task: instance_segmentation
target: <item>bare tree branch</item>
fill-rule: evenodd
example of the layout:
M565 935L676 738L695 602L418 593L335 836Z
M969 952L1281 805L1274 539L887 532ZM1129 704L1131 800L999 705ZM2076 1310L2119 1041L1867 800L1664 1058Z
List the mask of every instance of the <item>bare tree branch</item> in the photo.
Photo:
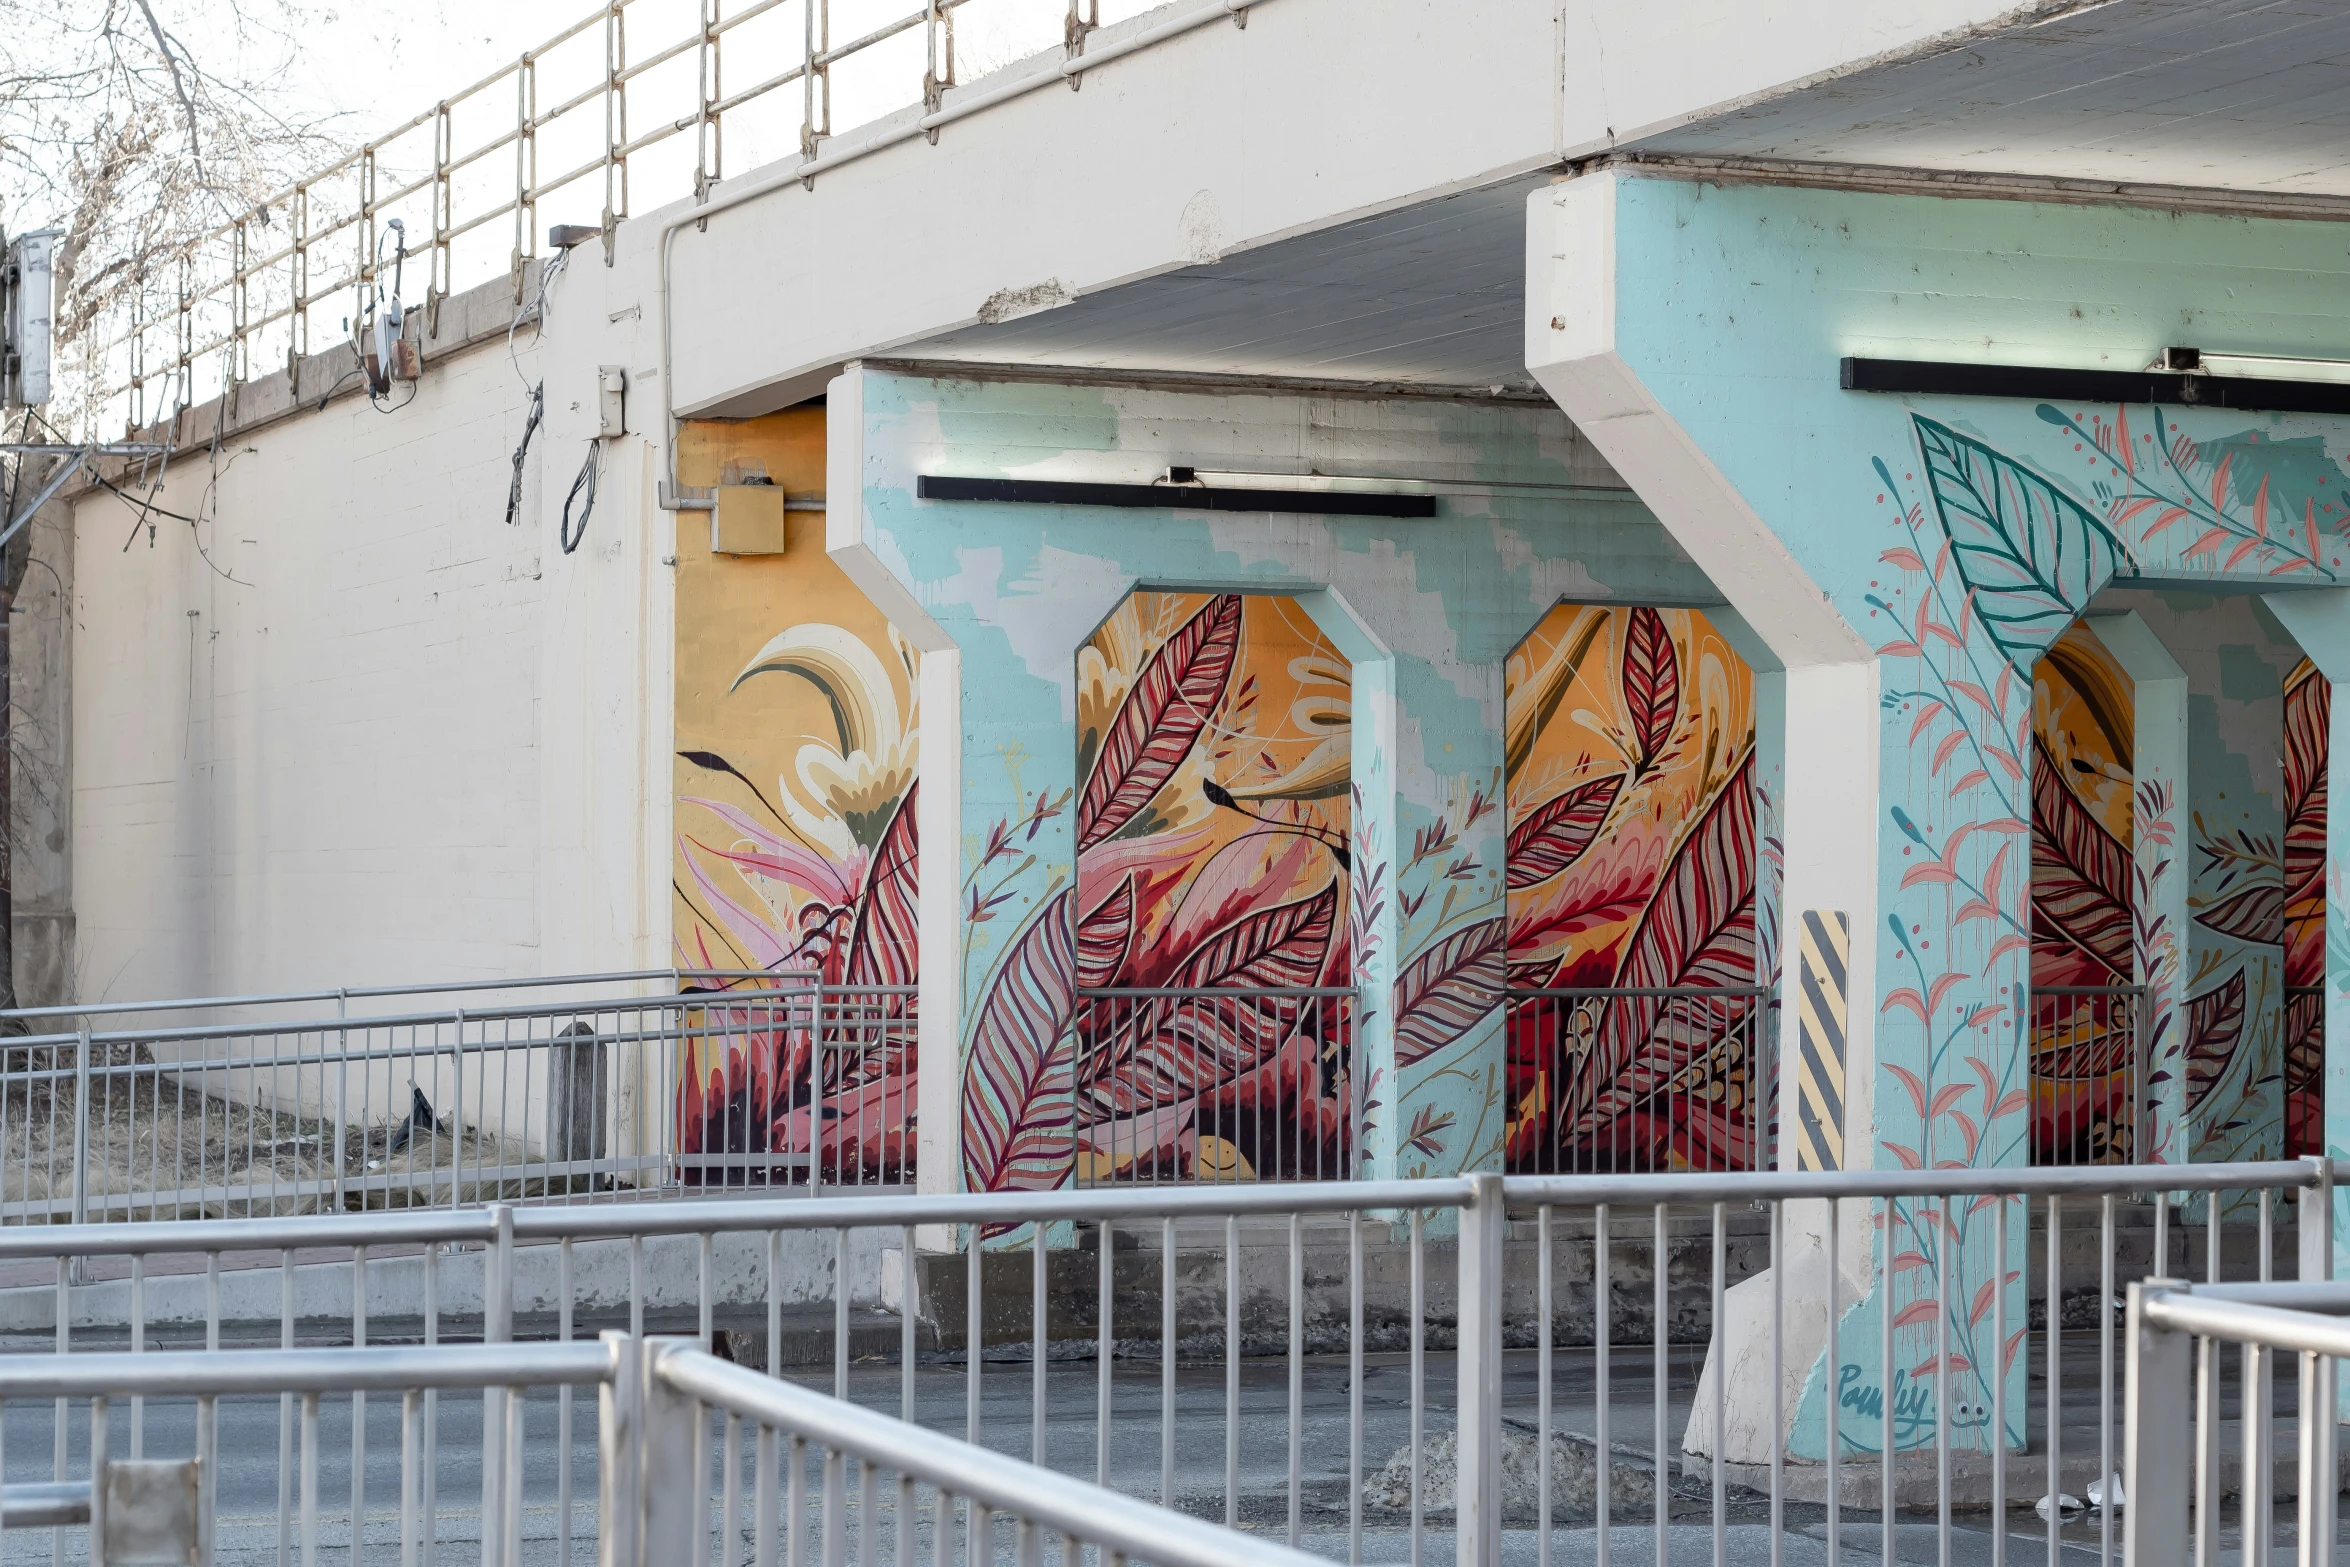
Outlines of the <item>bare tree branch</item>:
M176 40L167 35L156 15L149 0L136 0L139 9L144 16L157 48L169 70L173 87L186 115L189 154L192 161L201 162L197 110L184 82L175 50Z

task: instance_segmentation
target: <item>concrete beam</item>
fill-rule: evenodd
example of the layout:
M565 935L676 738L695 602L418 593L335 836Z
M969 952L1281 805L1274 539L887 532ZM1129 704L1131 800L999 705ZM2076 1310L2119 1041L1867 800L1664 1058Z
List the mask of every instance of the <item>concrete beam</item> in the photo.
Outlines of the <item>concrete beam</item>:
M1062 305L1115 286L1611 149L1635 137L1756 102L2034 12L1987 0L1893 0L1869 7L1805 0L1761 10L1717 0L1628 8L1593 0L1493 0L1470 21L1442 0L1277 0L1252 7L1244 26L1204 25L1086 74L1084 92L1059 91L1062 54L1046 53L947 94L943 107L1049 82L942 128L935 145L917 132L918 106L824 144L829 159L863 141L893 144L806 187L795 181L676 239L675 407L679 413L742 416L786 406L831 366L889 351L944 331ZM632 297L653 308L654 251L662 222L693 210L682 201L621 226L614 251ZM1171 8L1090 35L1095 50L1168 19ZM1441 116L1396 113L1398 103L1445 103ZM729 185L772 179L772 168Z

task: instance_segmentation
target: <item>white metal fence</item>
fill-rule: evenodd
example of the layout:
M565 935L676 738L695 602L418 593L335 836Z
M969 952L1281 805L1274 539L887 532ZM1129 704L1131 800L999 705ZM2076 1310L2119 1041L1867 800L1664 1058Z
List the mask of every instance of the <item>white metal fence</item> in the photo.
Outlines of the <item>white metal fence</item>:
M154 1025L139 1006L83 1009L108 1027L0 1038L0 1222L249 1215L524 1200L602 1201L712 1187L884 1185L908 1180L916 1007L911 988L827 986L809 977L684 975L687 984L756 986L657 996L577 994L546 1002L459 993L431 996L441 1008L353 1016L352 1000L412 1003L417 991L336 992L336 1016L304 1011L317 994L173 1002L164 1014L244 1013L241 1020ZM643 975L552 981L578 991L613 990Z
M1092 1484L1355 1562L1455 1558L1491 1567L1499 1552L1756 1561L1779 1546L1896 1556L1903 1531L1927 1530L1937 1555L2112 1561L2122 1543L2111 1481L2121 1468L2120 1298L2125 1280L2158 1273L2226 1284L2323 1275L2331 1250L2331 1165L2310 1161L2229 1166L1793 1174L1571 1176L942 1195L762 1198L26 1228L0 1232L0 1350L44 1356L473 1340L569 1343L599 1331L692 1333L738 1363ZM573 1472L581 1423L559 1389L529 1406L542 1545L588 1484ZM1828 1400L1825 1453L1789 1445L1806 1371L1817 1363L1889 1380L1895 1397ZM397 1436L329 1400L320 1449L366 1475ZM300 1414L291 1401L244 1433L268 1472L299 1472ZM65 1462L67 1427L20 1403L6 1413L5 1452ZM454 1408L427 1414L419 1461L460 1464L482 1428ZM1889 1309L1848 1324L1875 1235L1894 1234ZM2308 1408L2264 1361L2233 1381L2259 1420ZM1969 1379L1972 1339L2004 1349L2003 1375ZM1957 1235L1948 1259L1916 1236Z
M51 1535L51 1556L64 1556L67 1535L83 1525L93 1564L299 1559L303 1567L379 1553L412 1565L469 1553L485 1566L520 1567L544 1543L532 1529L531 1398L596 1390L594 1499L557 1496L559 1555L569 1558L576 1524L604 1567L663 1567L748 1560L874 1564L885 1545L896 1562L992 1563L1002 1556L1031 1567L1056 1536L1066 1563L1150 1562L1169 1567L1303 1567L1312 1560L1286 1548L1132 1500L722 1362L690 1341L606 1333L598 1342L0 1358L0 1404L53 1400L61 1430L80 1405L86 1440L57 1480L0 1486L0 1555L29 1528ZM440 1394L480 1393L478 1527L470 1541L443 1537L431 1436ZM369 1395L396 1395L400 1450L383 1495L371 1499L366 1471L354 1468L348 1489L329 1483L323 1467L322 1412L329 1399L363 1411ZM299 1406L299 1451L281 1454L275 1519L238 1516L235 1404L257 1396ZM125 1403L189 1406L168 1431L117 1418Z

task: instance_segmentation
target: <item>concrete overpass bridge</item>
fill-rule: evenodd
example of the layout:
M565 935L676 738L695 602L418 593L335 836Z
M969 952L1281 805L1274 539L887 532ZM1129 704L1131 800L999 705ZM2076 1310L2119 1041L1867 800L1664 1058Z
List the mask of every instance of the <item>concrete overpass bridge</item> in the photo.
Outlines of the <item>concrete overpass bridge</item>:
M1751 1165L1794 1150L1854 1167L2274 1156L2340 1142L2345 908L2325 785L2334 680L2350 669L2343 128L2350 17L2288 3L1594 5L1230 0L1154 9L625 218L542 269L534 235L510 277L445 296L421 326L422 376L384 400L337 388L347 348L251 377L168 421L173 458L84 491L41 523L17 686L56 779L26 840L18 918L52 995L121 998L470 973L811 967L841 985L918 990L875 1110L930 1189L1212 1175ZM1839 1266L1864 1287L1884 1262L1848 1233Z

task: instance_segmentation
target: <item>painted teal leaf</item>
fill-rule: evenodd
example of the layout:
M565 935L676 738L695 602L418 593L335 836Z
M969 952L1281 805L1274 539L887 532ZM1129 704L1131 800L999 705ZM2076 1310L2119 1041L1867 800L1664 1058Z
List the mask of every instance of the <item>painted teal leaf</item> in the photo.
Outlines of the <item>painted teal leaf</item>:
M1952 547L1952 560L1974 597L1975 612L1989 636L2014 666L2023 671L2065 631L2101 586L2133 565L2127 551L2097 517L2042 477L1990 447L1925 417L1913 415L1936 512Z

